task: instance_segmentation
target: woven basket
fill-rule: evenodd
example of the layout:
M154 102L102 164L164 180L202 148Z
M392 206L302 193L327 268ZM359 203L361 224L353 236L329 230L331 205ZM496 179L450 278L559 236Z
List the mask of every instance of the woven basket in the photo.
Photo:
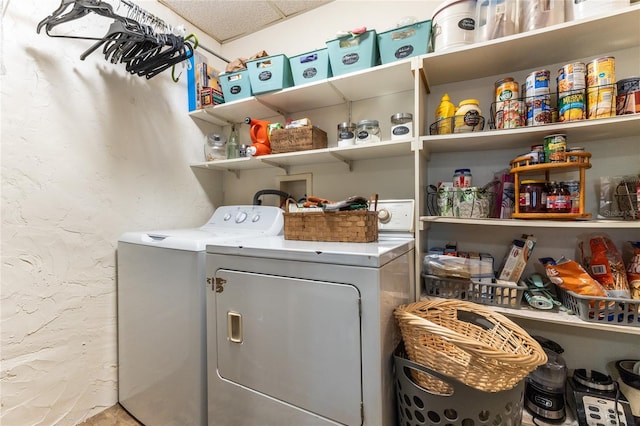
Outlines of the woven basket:
M452 300L427 300L397 307L394 313L400 327L406 351L410 360L450 377L454 378L476 389L489 392L497 392L513 388L531 372L541 365L547 362L547 357L541 346L525 331L506 317L476 303L450 299ZM448 385L432 376L417 372L413 372L413 379L424 388L440 394L446 394L451 391Z
M341 211L310 212L284 213L284 238L289 240L344 242L372 242L378 240L378 216L376 211L363 210Z

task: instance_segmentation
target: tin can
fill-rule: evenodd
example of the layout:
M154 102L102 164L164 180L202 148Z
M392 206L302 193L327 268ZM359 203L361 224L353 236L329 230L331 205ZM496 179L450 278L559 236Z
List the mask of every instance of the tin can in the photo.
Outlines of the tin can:
M569 181L564 181L559 183L566 188L569 193L571 205L570 210L571 213L580 213L580 182L577 180L573 180Z
M531 98L527 97L526 106L526 126L532 126L551 123L551 104L550 95L539 95Z
M593 119L611 117L616 115L616 104L615 87L614 83L609 85L603 85L593 88L587 88L587 119Z
M569 91L564 91L562 97L559 93L558 100L558 118L560 122L566 122L586 119L586 113L585 90L571 90Z
M587 88L591 88L610 85L615 83L615 59L612 55L607 57L597 58L587 64Z
M532 158L532 159L529 164L545 163L545 160L544 145L542 144L531 145L531 150L529 154Z
M617 82L617 91L616 114L619 115L640 113L640 77L633 77L624 79Z
M496 115L495 120L497 129L522 127L522 119L523 111L522 102L517 98L519 93L519 84L511 77L507 77L495 82L496 108Z
M586 88L586 67L584 63L580 62L576 62L565 65L558 70L556 79L557 83L558 95L560 98L566 92L577 90L582 90Z
M550 70L539 70L531 73L527 76L525 84L525 93L527 98L529 97L541 95L546 95L550 94Z
M611 56L594 59L587 64L587 119L610 117L616 115L615 78L615 58Z
M544 140L544 145L545 159L547 163L561 162L565 162L566 142L566 134L553 134L545 137Z
M456 188L467 188L471 187L472 177L471 171L467 168L468 169L456 169L454 173L453 180L453 186Z
M571 162L577 162L579 161L579 157L574 155L572 157L571 153L580 152L585 152L585 151L584 147L575 146L573 147L568 147L566 148L566 152L569 157L568 160Z

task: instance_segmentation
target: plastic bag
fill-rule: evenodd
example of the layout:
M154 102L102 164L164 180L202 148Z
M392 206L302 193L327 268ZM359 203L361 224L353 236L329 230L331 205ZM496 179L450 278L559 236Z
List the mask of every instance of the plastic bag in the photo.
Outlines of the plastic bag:
M551 282L565 290L581 295L586 296L606 297L607 293L603 286L593 278L589 274L578 262L568 259L562 258L556 262L541 260L545 267L546 273Z
M581 262L585 268L590 272L588 273L603 286L609 297L624 298L630 298L629 285L627 279L626 272L622 258L611 238L605 234L593 234L579 241L579 248L582 258Z
M629 242L633 252L631 258L627 264L626 270L629 287L631 298L636 299L640 299L640 242Z

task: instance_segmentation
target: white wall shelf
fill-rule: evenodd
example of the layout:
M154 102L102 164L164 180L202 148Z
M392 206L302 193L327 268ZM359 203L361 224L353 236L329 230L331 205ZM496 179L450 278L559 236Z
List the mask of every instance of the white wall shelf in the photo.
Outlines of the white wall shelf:
M393 140L342 147L329 148L260 156L208 162L190 165L193 167L220 170L235 171L276 167L281 168L288 172L290 167L328 163L345 163L350 169L352 161L359 160L405 156L413 155L411 148L412 142L411 138L403 140Z
M191 112L190 117L220 125L225 125L244 122L244 118L248 116L261 119L278 115L286 116L296 112L334 106L353 101L358 101L413 90L414 86L414 79L411 67L411 58L405 60L377 66L364 70L330 78L320 81L254 96L214 106Z
M419 219L424 223L442 223L462 225L489 226L512 227L543 228L559 228L564 229L568 228L579 229L631 229L640 230L640 221L604 220L535 220L513 219L500 219L482 218L476 219L452 217L434 216L423 216Z
M541 141L547 135L555 133L565 133L568 139L577 143L638 135L640 131L640 115L626 115L617 117L549 124L545 125L523 127L511 129L489 130L476 132L441 135L434 135L421 137L421 144L427 152L455 152L504 149L528 147L534 141Z
M424 69L430 86L445 84L487 77L497 74L496 70L515 71L514 67L521 70L539 67L542 59L546 63L556 63L596 55L602 52L619 50L640 45L640 4L604 16L600 16L577 20L480 43L475 43L450 52L427 54L422 57Z

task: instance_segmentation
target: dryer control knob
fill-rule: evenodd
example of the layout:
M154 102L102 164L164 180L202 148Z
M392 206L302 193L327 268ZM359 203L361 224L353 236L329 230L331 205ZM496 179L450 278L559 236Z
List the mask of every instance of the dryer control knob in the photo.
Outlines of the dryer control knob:
M260 220L260 216L259 214L255 214L252 218L252 222L254 222L254 223L259 221Z
M236 214L235 221L237 223L241 223L245 221L247 217L247 216L246 212L239 212Z
M226 213L224 217L223 218L224 221L229 221L231 218L232 217L230 213Z
M381 223L388 223L391 219L391 212L389 212L389 210L383 208L378 211L378 217Z

